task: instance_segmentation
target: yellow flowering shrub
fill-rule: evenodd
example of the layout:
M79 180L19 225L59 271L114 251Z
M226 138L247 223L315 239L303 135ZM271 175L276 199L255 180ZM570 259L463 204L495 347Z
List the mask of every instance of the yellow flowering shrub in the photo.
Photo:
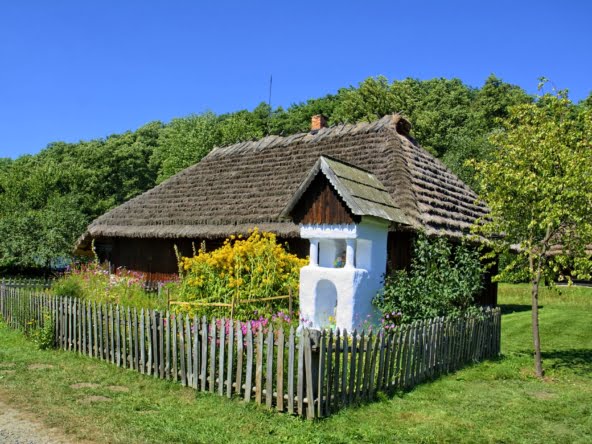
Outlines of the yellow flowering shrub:
M308 262L288 252L277 240L274 233L260 232L256 227L246 239L242 235L229 237L221 247L209 253L202 248L192 257L181 257L179 265L182 277L180 292L181 300L189 302L197 301L232 304L234 300L236 306L235 315L246 315L254 310L271 311L287 307L289 300L283 299L263 304L257 303L257 299L287 295L292 290L294 302L298 300L299 269ZM227 310L196 310L199 312L222 312L226 317L231 313ZM236 304L236 301L250 301L245 303Z

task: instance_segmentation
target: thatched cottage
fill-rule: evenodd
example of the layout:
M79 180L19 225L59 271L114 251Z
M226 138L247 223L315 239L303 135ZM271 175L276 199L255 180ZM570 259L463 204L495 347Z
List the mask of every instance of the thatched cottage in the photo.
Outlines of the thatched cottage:
M246 234L254 227L276 233L282 241L287 241L292 251L303 256L308 255L308 242L300 238L298 221L281 218L281 214L321 156L333 159L371 173L386 188L403 222L390 223L387 242L389 267L397 270L410 264L413 236L419 229L428 234L458 239L466 235L472 223L487 212L486 206L478 201L476 194L441 162L418 145L409 135L410 124L396 113L373 122L324 127L324 119L314 116L312 131L286 137L274 136L215 149L198 163L175 175L156 187L113 209L92 222L78 244L78 251L89 250L92 238L101 259L110 261L113 265L150 273L174 273L177 269L174 245L185 255L191 254L193 244L198 245L205 240L208 249L215 248L230 234ZM496 287L487 275L481 302L494 304L496 300Z

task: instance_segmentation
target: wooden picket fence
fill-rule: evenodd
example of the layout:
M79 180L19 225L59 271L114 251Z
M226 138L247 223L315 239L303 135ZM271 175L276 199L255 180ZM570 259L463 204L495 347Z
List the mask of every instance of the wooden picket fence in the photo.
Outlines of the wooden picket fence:
M47 321L52 323L56 347L97 358L157 378L175 381L198 390L266 405L279 411L302 416L310 419L328 416L343 407L374 400L379 392L389 395L399 390L407 390L426 380L460 368L467 364L498 356L500 351L501 316L499 308L483 310L478 316L444 317L421 321L387 330L353 332L303 329L299 332L293 330L253 329L251 324L225 319L201 319L149 310L138 310L110 304L100 304L73 298L58 297L26 289L2 286L0 290L0 312L5 322L12 327L23 329L43 327Z
M4 278L0 279L0 286L14 288L21 288L29 290L46 290L50 289L53 282L53 278L37 278L15 277L10 278Z

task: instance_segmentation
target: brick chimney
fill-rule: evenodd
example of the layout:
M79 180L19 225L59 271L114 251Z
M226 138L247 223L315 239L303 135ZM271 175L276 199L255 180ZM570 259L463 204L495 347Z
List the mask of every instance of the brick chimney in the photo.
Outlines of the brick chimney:
M326 127L326 122L327 120L325 116L318 114L320 115L316 115L312 116L311 121L311 131L317 131L321 129Z

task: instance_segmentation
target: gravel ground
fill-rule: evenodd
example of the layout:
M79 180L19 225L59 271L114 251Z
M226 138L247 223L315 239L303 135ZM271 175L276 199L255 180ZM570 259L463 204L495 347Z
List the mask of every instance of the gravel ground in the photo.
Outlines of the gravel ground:
M67 439L55 429L49 429L31 415L26 413L20 412L7 405L0 398L0 444L69 444L74 442Z

